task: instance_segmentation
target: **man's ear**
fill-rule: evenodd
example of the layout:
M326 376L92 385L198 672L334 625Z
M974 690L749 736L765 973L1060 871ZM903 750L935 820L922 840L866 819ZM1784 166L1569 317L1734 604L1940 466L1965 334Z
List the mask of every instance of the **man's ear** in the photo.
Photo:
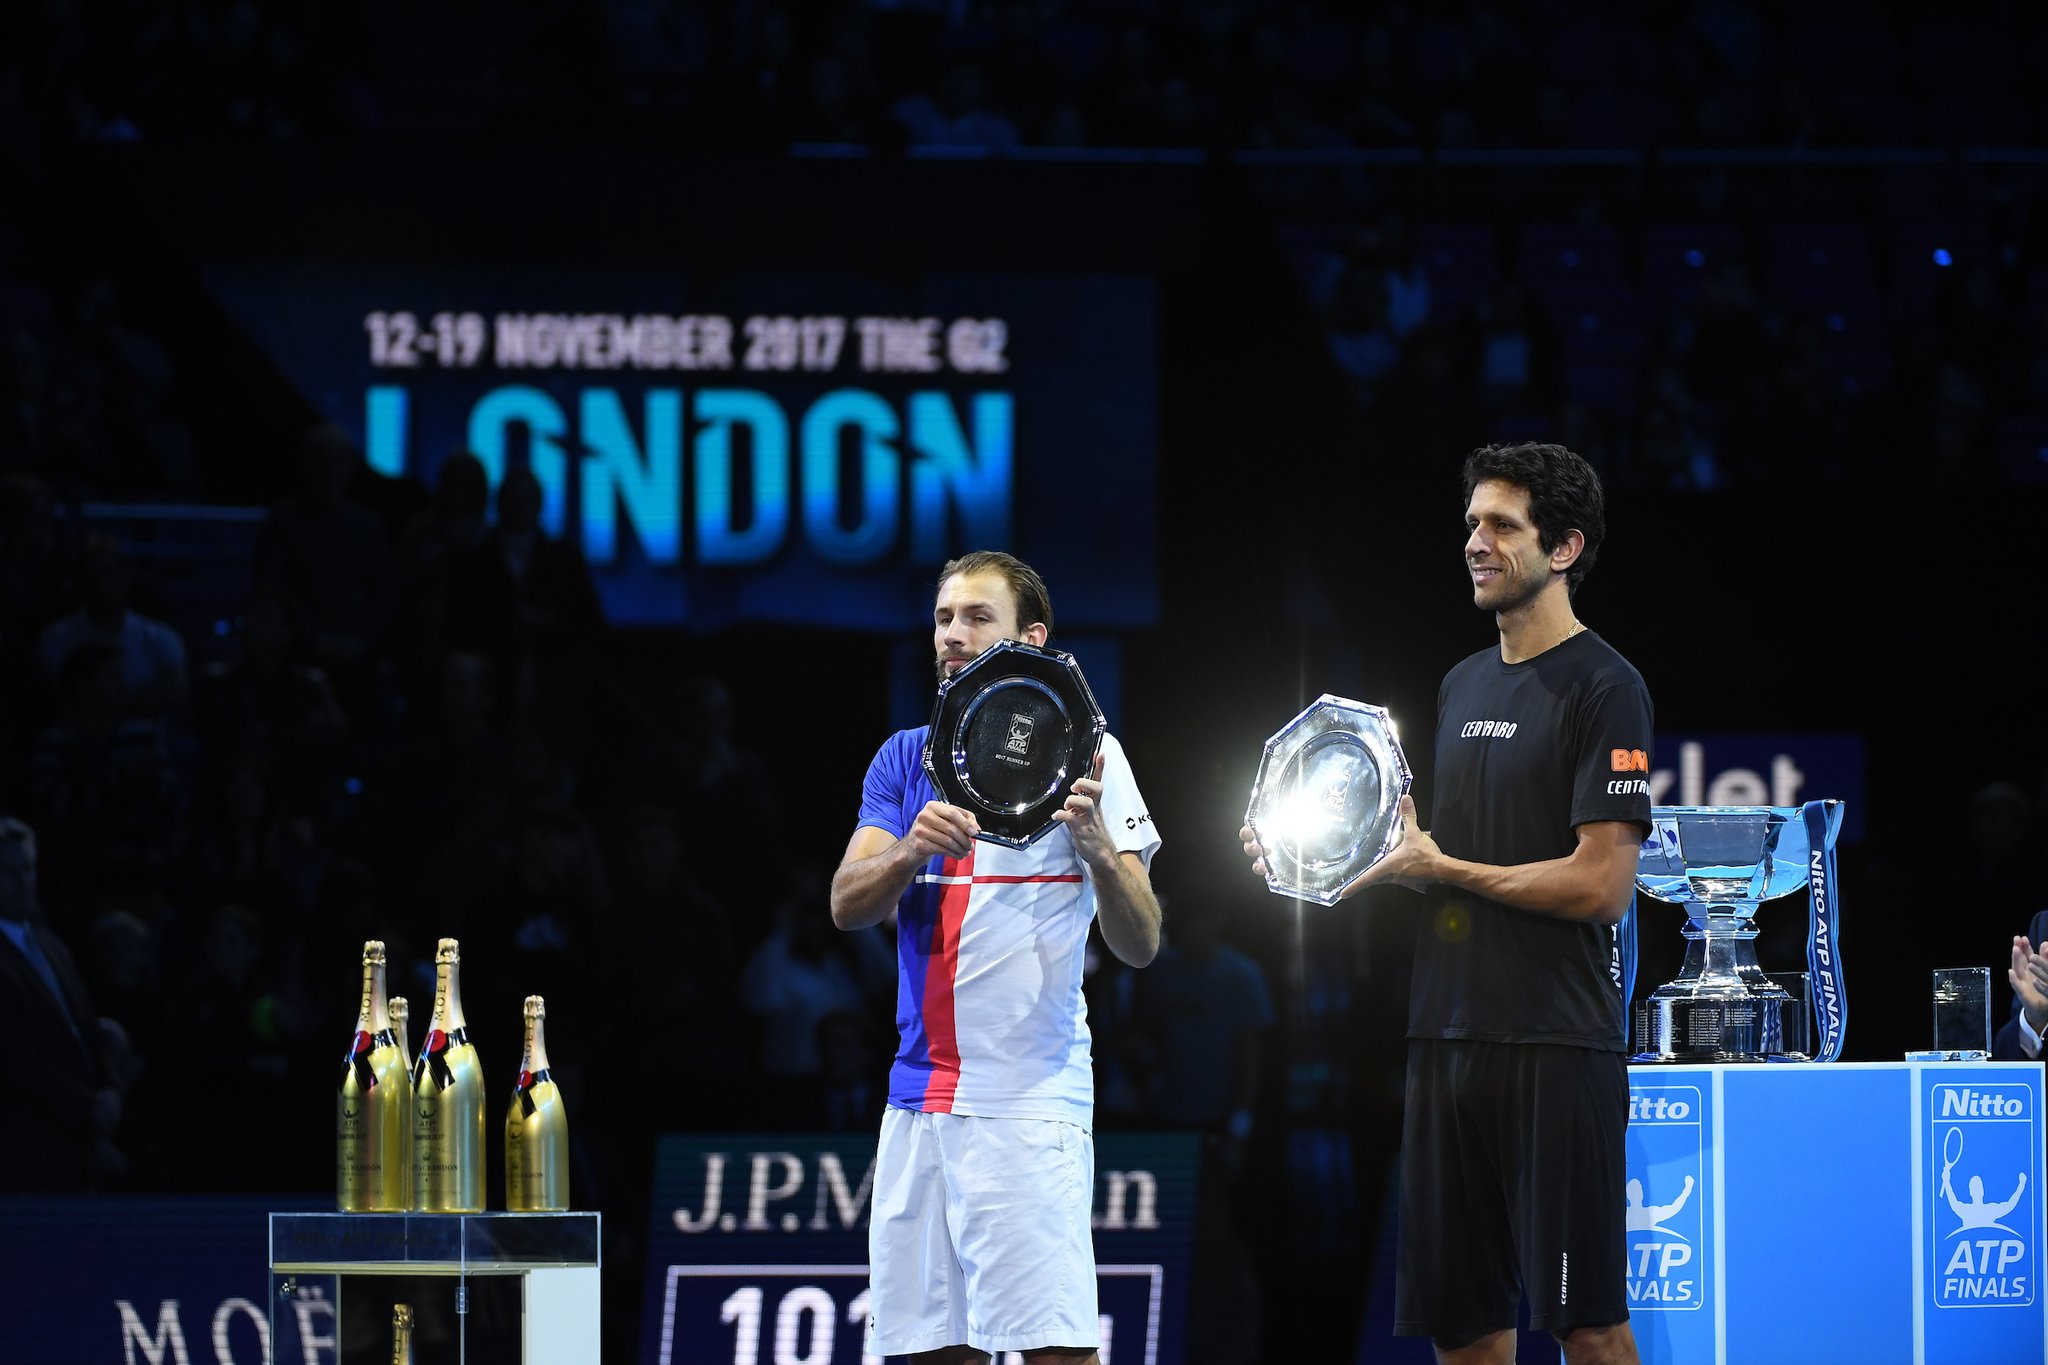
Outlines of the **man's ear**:
M1569 569L1584 550L1585 538L1581 531L1574 529L1566 533L1560 542L1550 553L1550 563L1554 572L1563 572Z
M1021 639L1025 642L1038 647L1043 647L1048 639L1048 632L1046 626L1041 622L1034 622L1022 632Z

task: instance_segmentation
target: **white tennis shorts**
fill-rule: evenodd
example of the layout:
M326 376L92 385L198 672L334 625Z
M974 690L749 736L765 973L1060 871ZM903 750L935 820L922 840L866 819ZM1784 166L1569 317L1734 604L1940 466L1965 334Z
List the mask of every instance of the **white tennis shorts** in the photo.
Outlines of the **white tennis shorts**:
M1097 1348L1099 1332L1096 1275L1090 1220L1094 1179L1093 1136L1079 1125L1051 1120L982 1118L888 1108L883 1116L873 1184L870 1298L866 1353L875 1356L907 1354L963 1344L988 1353L1057 1347Z

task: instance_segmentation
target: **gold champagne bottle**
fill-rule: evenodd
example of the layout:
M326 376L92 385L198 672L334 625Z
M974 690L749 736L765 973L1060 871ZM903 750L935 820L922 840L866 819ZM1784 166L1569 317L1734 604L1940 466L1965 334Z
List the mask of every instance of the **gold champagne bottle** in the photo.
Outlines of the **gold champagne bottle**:
M505 1123L506 1209L516 1211L566 1211L569 1207L569 1154L565 1105L551 1073L544 1043L545 1000L536 994L524 1000L524 1053Z
M402 1064L409 1078L413 1063L409 1039L409 1004L404 996L392 996L387 1005L395 1041L398 1046Z
M344 1065L337 1096L337 1162L338 1208L344 1212L403 1211L410 1207L412 1089L386 1008L384 943L372 939L364 944L362 956L362 996L356 1028Z
M483 1083L478 1057L467 1032L459 995L459 942L451 937L439 940L436 955L436 995L429 1027L413 1067L413 1208L429 1212L481 1212L484 1207L485 1112Z
M413 1312L408 1304L394 1304L393 1329L393 1342L390 1365L415 1365L412 1344Z

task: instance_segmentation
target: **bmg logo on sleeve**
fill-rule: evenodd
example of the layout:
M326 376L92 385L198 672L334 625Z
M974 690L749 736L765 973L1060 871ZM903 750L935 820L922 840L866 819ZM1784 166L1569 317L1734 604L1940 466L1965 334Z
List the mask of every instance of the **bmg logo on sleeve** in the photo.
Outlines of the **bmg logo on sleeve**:
M1626 1191L1627 1289L1631 1311L1691 1311L1704 1306L1705 1231L1705 1147L1701 1091L1695 1086L1631 1086L1629 1123L1631 1140Z
M2035 1303L2039 1248L2037 1242L2038 1159L2042 1140L2029 1088L2021 1085L1939 1084L1932 1087L1929 1102L1928 1162L1930 1265L1935 1277L1934 1302L1944 1308L2020 1307Z

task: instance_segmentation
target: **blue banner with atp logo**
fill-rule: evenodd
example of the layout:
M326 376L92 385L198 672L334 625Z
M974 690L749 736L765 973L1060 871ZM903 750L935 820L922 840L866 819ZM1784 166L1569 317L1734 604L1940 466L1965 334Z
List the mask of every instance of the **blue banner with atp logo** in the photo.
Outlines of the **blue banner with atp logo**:
M1627 1304L1643 1360L1673 1365L1812 1365L1816 1361L1911 1365L2018 1365L2048 1361L2048 1297L2040 1293L2041 1255L2048 1236L2039 1184L2043 1159L2043 1069L2032 1063L1811 1063L1632 1067L1627 1156Z
M2016 1333L2032 1328L2036 1347L2040 1344L2042 1207L2039 1184L2043 1140L2040 1085L1978 1079L1947 1081L1938 1067L1921 1071L1924 1244L1929 1358L2001 1360Z
M1707 1275L1715 1260L1714 1224L1706 1213L1713 1201L1709 1138L1713 1130L1713 1088L1694 1077L1662 1085L1655 1074L1638 1072L1632 1077L1626 1187L1627 1299L1638 1342L1646 1359L1672 1359L1675 1346L1690 1352L1712 1349L1718 1306Z

